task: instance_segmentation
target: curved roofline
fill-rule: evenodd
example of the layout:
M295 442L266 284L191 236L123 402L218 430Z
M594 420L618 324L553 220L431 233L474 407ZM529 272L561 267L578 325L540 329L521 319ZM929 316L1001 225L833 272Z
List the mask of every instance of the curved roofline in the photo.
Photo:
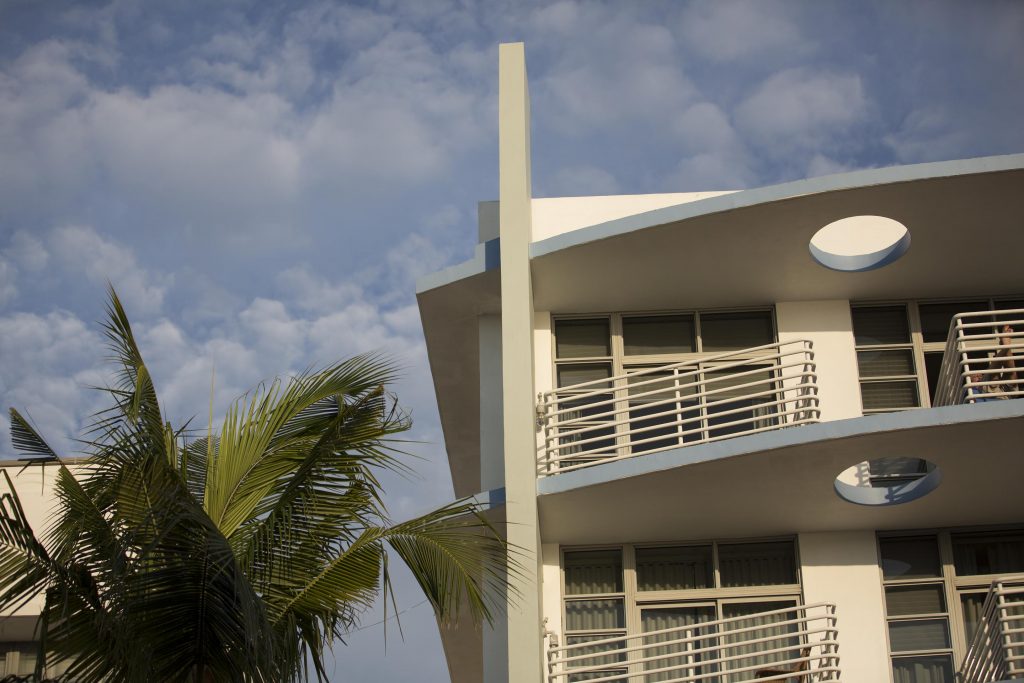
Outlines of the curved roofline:
M576 246L690 218L803 196L880 185L1024 169L1024 154L1004 155L868 169L806 179L741 191L640 213L575 230L532 243L530 247L530 258L536 258ZM476 276L499 267L499 240L493 239L477 245L474 258L422 277L416 283L417 295Z
M573 247L657 226L710 214L803 196L841 190L930 179L1024 169L1024 153L868 169L806 179L732 193L640 213L558 235L530 244L530 257L535 258Z

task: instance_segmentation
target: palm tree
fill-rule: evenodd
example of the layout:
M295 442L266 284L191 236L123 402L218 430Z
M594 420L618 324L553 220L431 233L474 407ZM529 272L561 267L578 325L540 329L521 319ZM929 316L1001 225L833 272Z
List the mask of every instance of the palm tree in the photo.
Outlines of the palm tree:
M462 500L407 522L390 523L381 497L380 470L404 470L398 437L412 424L384 389L396 378L394 365L377 355L361 355L317 371L261 386L232 404L218 433L196 434L166 422L122 305L111 289L105 328L118 380L107 390L114 405L98 415L85 441L88 460L71 468L15 409L10 411L14 447L25 455L57 461L56 507L45 535L31 529L9 476L0 511L0 610L13 609L40 595L46 598L40 621L41 654L68 666L67 677L77 681L289 681L326 678L324 650L345 633L380 595L389 596L389 557L395 555L407 565L443 623L461 611L489 621L506 584L507 548L475 504Z

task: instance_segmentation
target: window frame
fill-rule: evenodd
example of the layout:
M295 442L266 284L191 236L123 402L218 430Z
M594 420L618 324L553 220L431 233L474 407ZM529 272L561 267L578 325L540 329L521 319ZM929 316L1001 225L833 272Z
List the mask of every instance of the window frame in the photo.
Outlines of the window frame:
M772 335L769 344L778 343L778 329L775 305L751 306L703 309L670 309L560 314L551 314L550 347L551 386L557 391L565 391L559 384L559 368L575 365L609 365L611 377L618 377L634 369L683 363L692 364L701 377L715 370L714 364L705 365L703 361L729 351L705 352L701 315L710 315L732 313L768 313ZM625 355L624 320L631 318L647 318L661 316L692 316L695 352L677 353ZM608 320L610 356L559 358L557 350L557 328L559 322L569 320L598 320ZM631 452L631 440L624 427L616 427L610 438L614 439L613 454L591 454L594 459L627 457ZM616 397L625 395L613 404L616 410L627 416L629 409L628 387L620 381L609 385L609 393ZM710 416L705 407L705 401L701 400L697 406L701 435L706 438L715 427L709 421ZM677 439L679 447L687 444L682 435L682 425L676 425L676 436L665 434L664 439ZM778 377L777 370L766 366L766 371L774 373L774 377ZM651 448L632 452L637 454L656 449ZM735 361L748 360L744 356L736 356ZM682 401L684 397L677 390L676 397ZM757 361L757 355L751 355L749 361Z
M1024 533L1024 524L1006 524L982 526L884 531L876 532L876 551L878 555L878 573L882 594L886 644L890 662L889 673L892 681L892 664L894 659L937 654L951 654L954 675L962 665L970 644L966 637L966 627L961 600L961 596L968 594L986 593L992 581L1006 573L957 576L955 569L952 538L956 535L973 533L1016 534ZM938 554L939 576L911 579L886 579L883 573L881 542L886 539L919 538L926 536L934 537ZM888 624L893 621L906 621L936 619L945 614L950 644L949 648L893 653ZM944 613L889 616L885 588L906 585L941 585L946 609Z
M798 536L794 534L781 536L610 544L564 545L559 547L560 598L561 621L565 644L572 636L601 635L608 637L639 635L643 634L641 612L645 609L714 606L715 620L722 619L723 605L728 604L792 600L796 604L803 604L803 582ZM651 591L638 591L636 564L636 549L697 546L712 546L712 567L714 586L710 588ZM721 587L721 577L718 547L724 545L771 542L791 542L796 583L758 586ZM566 588L566 553L614 549L622 549L622 593L568 595ZM578 599L596 599L615 598L621 595L624 599L625 630L568 630L566 603ZM643 675L642 667L633 661L635 653L631 653L622 667L608 666L615 669L628 668L630 675Z
M888 408L864 409L862 396L862 411L865 415L933 407L926 365L926 355L945 352L946 340L928 342L924 341L920 313L920 306L950 304L985 303L988 311L998 310L1000 306L1007 304L1024 303L1024 294L1017 295L989 295L958 297L866 300L850 300L851 319L854 308L862 308L896 306L905 306L907 313L910 342L903 344L860 345L855 343L856 352L867 350L884 350L911 349L914 366L914 374L905 376L879 377L861 377L858 361L858 375L859 387L866 383L905 380L914 380L917 393L917 406L901 408Z

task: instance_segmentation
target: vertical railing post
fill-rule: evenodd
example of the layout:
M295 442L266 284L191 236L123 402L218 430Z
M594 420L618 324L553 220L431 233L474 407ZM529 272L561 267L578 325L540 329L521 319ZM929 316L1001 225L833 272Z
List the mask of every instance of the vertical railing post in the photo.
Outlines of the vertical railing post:
M972 382L970 376L970 367L964 330L962 317L957 316L955 319L956 331L956 342L957 350L960 355L960 361L961 371L958 373L956 385L959 389L960 398L954 404L974 403L974 399L970 395L970 385Z
M1012 672L1013 666L1010 656L1012 645L1011 635L1009 632L1007 603L1003 587L1003 582L996 583L997 607L997 618L1001 646L1000 659L1000 676L1004 678L1009 676Z

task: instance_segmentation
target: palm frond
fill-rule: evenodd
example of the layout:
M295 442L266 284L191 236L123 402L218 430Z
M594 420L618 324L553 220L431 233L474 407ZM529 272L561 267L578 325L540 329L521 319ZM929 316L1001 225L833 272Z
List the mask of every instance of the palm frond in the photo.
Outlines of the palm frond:
M450 504L417 518L392 526L384 531L383 537L410 569L420 587L433 606L441 622L448 623L465 607L473 618L491 622L496 611L504 606L505 590L512 590L506 576L524 571L516 556L475 503L465 500Z
M10 408L10 428L12 444L16 451L38 458L59 460L59 456L55 452L21 414L16 409Z

